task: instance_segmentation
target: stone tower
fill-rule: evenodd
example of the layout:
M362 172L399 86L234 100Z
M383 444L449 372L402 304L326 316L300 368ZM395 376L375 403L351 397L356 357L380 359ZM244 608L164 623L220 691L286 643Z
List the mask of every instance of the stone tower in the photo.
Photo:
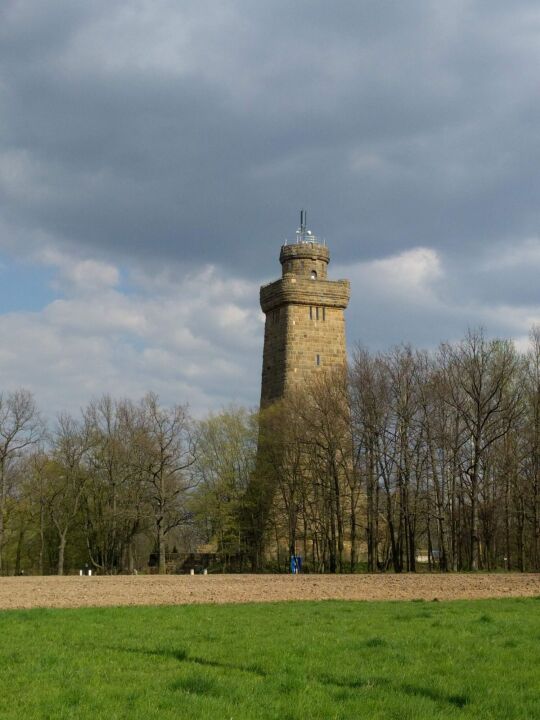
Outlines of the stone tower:
M346 351L344 311L348 304L350 293L349 280L327 280L327 268L329 261L329 250L306 227L305 211L301 211L300 229L296 231L296 243L282 245L279 259L282 266L282 278L260 288L260 306L266 315L262 373L261 408L285 396L290 389L300 386L314 374L324 369L343 367L346 361Z

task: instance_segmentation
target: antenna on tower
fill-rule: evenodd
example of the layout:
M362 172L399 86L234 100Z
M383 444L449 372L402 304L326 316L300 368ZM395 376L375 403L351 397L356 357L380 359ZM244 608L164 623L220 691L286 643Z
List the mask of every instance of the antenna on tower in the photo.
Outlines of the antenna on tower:
M300 212L300 226L296 233L296 242L299 244L304 244L309 243L311 244L319 242L318 238L309 230L307 230L307 211L302 209Z

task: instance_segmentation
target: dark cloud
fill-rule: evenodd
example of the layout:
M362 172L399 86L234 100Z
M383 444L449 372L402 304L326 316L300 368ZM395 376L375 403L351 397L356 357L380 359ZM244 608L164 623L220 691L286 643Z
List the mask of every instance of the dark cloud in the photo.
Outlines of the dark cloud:
M3 182L1 200L5 218L42 230L63 242L125 258L176 260L190 264L213 261L260 278L267 275L279 242L294 230L297 208L307 206L315 229L326 235L341 260L369 259L413 244L460 250L535 232L538 226L539 98L532 69L538 64L538 11L533 3L436 2L388 3L273 2L268 4L196 2L44 3L8 1L1 16L1 100L4 108L0 139L4 165L17 167Z

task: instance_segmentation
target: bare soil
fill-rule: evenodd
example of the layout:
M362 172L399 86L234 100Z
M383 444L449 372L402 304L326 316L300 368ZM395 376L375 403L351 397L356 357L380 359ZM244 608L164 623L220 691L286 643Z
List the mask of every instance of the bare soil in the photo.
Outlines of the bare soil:
M342 600L446 600L527 596L540 596L540 574L499 574L347 575L243 575L150 576L34 577L0 577L0 609L44 608L68 608L92 606L161 605L177 605L199 603L234 603L337 599Z

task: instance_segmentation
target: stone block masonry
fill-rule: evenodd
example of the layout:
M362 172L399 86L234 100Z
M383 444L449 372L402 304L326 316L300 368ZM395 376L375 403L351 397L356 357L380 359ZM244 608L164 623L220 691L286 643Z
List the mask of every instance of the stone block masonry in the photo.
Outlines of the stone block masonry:
M280 254L282 269L282 278L260 288L261 307L266 316L261 391L261 408L283 398L290 389L301 387L316 373L324 369L343 367L346 362L346 348L344 311L348 304L350 295L350 286L347 280L327 280L327 267L330 259L328 247L316 241L306 241L282 246Z

